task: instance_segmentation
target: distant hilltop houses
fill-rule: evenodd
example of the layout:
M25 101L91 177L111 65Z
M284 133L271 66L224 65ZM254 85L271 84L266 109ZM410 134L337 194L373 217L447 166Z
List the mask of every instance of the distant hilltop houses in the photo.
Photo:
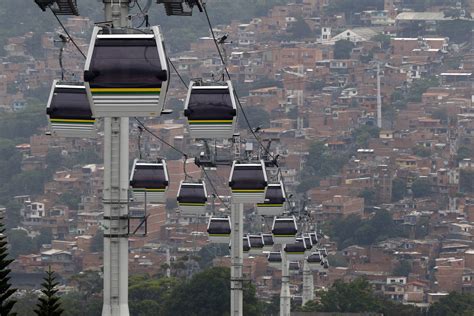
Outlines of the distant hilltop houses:
M419 9L409 0L385 0L383 7L343 10L330 0L305 0L273 7L264 15L245 21L236 20L214 28L217 37L228 35L225 53L228 68L241 101L259 135L276 155L289 192L306 202L291 206L308 215L312 222L323 228L321 242L334 261L326 272L313 274L318 289L328 288L337 279L352 280L364 275L378 293L393 301L425 307L453 291L472 293L474 286L474 98L473 90L474 54L471 13L474 9L474 0L457 5L441 5ZM26 189L12 199L19 205L18 233L34 238L46 230L51 232L51 241L41 245L34 251L17 254L12 270L18 273L36 274L50 266L61 275L68 276L87 270L101 271L101 253L103 167L102 162L103 139L65 139L46 135L46 126L33 135L14 146L21 159L21 172L51 171L39 193ZM129 157L138 157L141 149L151 157L168 158L170 186L166 205L148 205L148 235L144 238L131 238L129 260L131 273L164 274L163 265L189 257L207 245L207 223L203 220L177 214L175 201L179 182L185 178L182 157L149 134L141 132L131 119ZM55 33L30 33L7 39L0 65L0 114L15 112L20 116L23 110L33 103L45 104L52 80L61 76ZM144 120L151 131L176 148L202 157L208 149L194 142L187 131L183 110L187 92L174 77L169 88L167 106L174 114ZM170 54L170 59L182 77L221 80L223 69L211 36L205 34L191 42L187 50ZM281 271L269 267L266 256L256 256L244 260L244 274L255 283L259 297L268 299L279 294ZM65 25L81 49L87 53L89 40L85 35L93 24L87 17L74 17L66 20ZM64 53L65 76L70 80L82 80L83 62L73 45L67 44ZM227 196L230 168L220 167L209 175L218 186L216 195ZM251 228L267 228L253 209L245 209ZM196 265L191 259L174 267L175 275L184 275ZM184 162L187 174L200 178L201 172L191 158ZM295 274L291 288L292 297L301 296L302 277ZM230 258L219 256L210 261L216 266L230 266ZM216 198L209 207L222 208L224 203ZM250 139L250 132L242 128L241 141ZM130 209L138 214L144 211L132 203Z

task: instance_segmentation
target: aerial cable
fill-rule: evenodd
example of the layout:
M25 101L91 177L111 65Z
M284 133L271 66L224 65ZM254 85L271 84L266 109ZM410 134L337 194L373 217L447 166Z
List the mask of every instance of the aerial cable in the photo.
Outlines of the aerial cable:
M66 28L57 15L52 9L51 7L50 9L51 11L62 28L68 37L83 57L85 59L86 59L86 55L84 53L77 44Z
M177 69L169 57L167 57L168 59L168 61L172 67L175 72L178 76L182 83L186 88L187 89L189 88L187 83L186 83L181 75L178 71Z
M213 29L207 10L207 6L203 3L203 10L205 14L211 34L218 53L222 63L224 67L224 70L229 80L231 80L231 77L227 67L227 65L223 56ZM273 156L269 151L262 143L258 136L256 134L252 127L245 111L236 92L234 91L235 97L243 115L245 121L249 129L253 136L266 153L268 155L273 158Z

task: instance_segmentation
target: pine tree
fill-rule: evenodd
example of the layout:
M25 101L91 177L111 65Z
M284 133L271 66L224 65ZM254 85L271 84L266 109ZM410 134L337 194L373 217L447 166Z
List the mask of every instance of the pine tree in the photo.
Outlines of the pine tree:
M16 289L11 288L10 279L9 275L11 271L8 267L13 261L12 259L7 259L8 255L8 251L7 246L8 244L6 236L4 234L5 228L4 230L3 219L4 218L0 217L0 316L16 316L16 313L11 312L14 305L16 301L9 298L16 292Z
M41 284L43 289L40 291L44 294L38 299L37 309L34 311L36 315L41 316L60 316L63 314L63 310L59 301L60 297L55 294L58 292L57 285L60 283L56 282L56 277L50 266L47 272L43 283Z

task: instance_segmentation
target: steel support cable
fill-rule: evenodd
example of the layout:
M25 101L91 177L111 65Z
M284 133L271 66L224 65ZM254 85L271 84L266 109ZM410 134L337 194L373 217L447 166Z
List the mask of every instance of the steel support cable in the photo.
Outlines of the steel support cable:
M51 11L62 28L68 37L74 45L79 52L83 57L85 59L86 59L86 55L84 53L77 44L74 39L69 33L67 29L54 11L53 11L50 7Z
M168 146L176 151L182 155L185 160L186 161L189 156L188 154L179 149L167 142L152 131L141 121L136 117L135 118L135 119L142 128L152 136L160 141L164 144ZM219 195L215 185L214 184L211 179L204 167L200 168L202 169L212 188L217 197L225 207L229 210L230 210L230 206L225 203Z

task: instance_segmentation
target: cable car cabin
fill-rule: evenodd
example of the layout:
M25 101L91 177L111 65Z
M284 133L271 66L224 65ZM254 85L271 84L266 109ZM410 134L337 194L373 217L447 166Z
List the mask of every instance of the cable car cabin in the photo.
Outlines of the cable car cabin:
M244 236L243 239L243 254L244 258L248 258L250 254L251 244L250 246L250 241L248 236Z
M323 268L324 270L328 270L329 268L329 261L327 259L323 259Z
M142 161L135 159L132 169L130 180L130 185L132 189L132 193L134 200L138 202L155 203L166 203L166 194L169 184L169 180L166 162L163 160L154 162L148 161Z
M207 200L207 193L206 186L204 182L196 183L181 181L178 192L177 199L178 205L182 213L188 215L200 215L205 213L205 209Z
M315 246L318 244L318 240L317 233L309 233L309 235L311 239L312 245Z
M233 163L229 181L229 185L232 191L232 197L233 203L262 203L265 199L267 184L267 177L264 163L262 160L258 163L241 163L234 161Z
M275 218L273 223L272 232L273 236L273 240L275 244L284 244L291 243L295 242L296 238L297 230L296 220L294 216L293 217Z
M53 136L66 137L70 137L89 138L96 137L97 129L96 120L93 116L85 88L83 84L75 83L64 83L54 79L48 101L46 111L48 116L49 128Z
M262 235L260 234L256 235L248 235L251 248L249 252L252 255L257 255L262 253L264 248L264 240Z
M322 258L318 250L317 252L312 252L306 259L307 262L311 270L316 271L320 271L323 267L323 263Z
M88 96L91 102L94 117L122 117L145 116L159 116L162 111L167 92L169 77L168 64L159 27L155 26L150 29L136 30L102 28L95 26L85 66L84 78Z
M308 255L311 253L313 247L312 243L311 238L308 233L303 236L303 238L305 242L306 249L305 254Z
M264 243L263 251L271 251L273 248L274 243L272 234L262 234L262 236Z
M289 262L289 274L292 275L298 275L300 271L300 263L296 261L291 261L293 262Z
M207 232L208 232L209 240L214 243L230 243L231 227L230 217L221 218L215 217L211 217L208 223Z
M324 248L320 250L321 254L323 257L323 258L327 258L328 254L327 250L328 249Z
M226 85L216 86L200 86L191 80L185 105L184 115L187 119L188 123L188 130L192 138L203 139L228 139L233 137L235 131L236 117L236 105L234 93L231 82L227 80Z
M276 252L270 252L267 257L268 263L270 267L281 269L282 267L282 256L280 251Z
M264 203L258 203L257 208L258 214L264 216L278 216L283 214L284 208L284 204L286 200L286 196L282 182L276 184L269 184L266 192L265 199Z
M303 260L304 258L305 253L306 249L306 245L303 238L296 238L296 240L294 243L288 244L285 245L284 250L286 254L289 261L296 261Z

